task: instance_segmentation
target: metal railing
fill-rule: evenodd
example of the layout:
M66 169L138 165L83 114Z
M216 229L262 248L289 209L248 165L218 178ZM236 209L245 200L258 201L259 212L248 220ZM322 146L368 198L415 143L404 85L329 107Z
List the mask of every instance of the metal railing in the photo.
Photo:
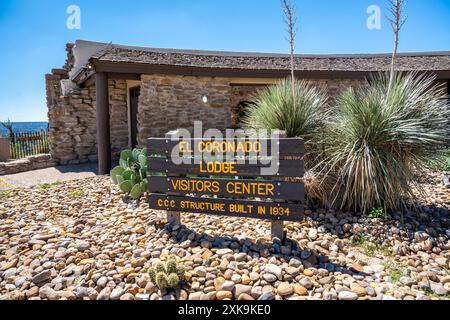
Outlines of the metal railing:
M26 132L14 132L12 136L10 136L10 141L11 155L12 159L19 159L38 154L49 153L48 136L48 131L44 130L40 131Z

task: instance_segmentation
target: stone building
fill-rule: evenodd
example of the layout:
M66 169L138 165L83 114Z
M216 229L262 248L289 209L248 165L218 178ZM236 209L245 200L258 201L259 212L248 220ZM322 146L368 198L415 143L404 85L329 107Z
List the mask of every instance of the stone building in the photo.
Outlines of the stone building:
M196 120L203 120L203 127L223 129L235 127L238 121L238 111L259 88L275 83L290 74L290 59L288 55L276 54L196 51L131 47L78 40L75 44L68 44L66 48L68 56L64 66L46 75L50 151L54 160L61 164L90 162L99 160L99 173L108 173L112 159L116 158L121 150L128 147L144 146L147 137L161 137L168 131L178 128L191 128ZM326 88L331 97L346 88L363 84L370 73L388 70L390 65L390 54L372 54L368 55L297 55L295 61L296 77L308 80ZM435 74L439 82L444 82L450 91L450 52L434 52L430 53L405 53L398 56L397 69L405 71L419 71Z

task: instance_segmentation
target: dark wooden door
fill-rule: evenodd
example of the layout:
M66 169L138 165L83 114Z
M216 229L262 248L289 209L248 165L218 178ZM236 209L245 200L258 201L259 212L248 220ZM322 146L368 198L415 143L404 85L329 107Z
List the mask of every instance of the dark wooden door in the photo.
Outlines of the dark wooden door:
M134 148L137 146L137 120L138 106L138 102L140 93L140 89L141 88L137 87L135 88L131 88L130 91L130 117L131 127L130 125L131 133L131 147Z
M447 93L449 100L450 98L450 79L448 79L447 82Z

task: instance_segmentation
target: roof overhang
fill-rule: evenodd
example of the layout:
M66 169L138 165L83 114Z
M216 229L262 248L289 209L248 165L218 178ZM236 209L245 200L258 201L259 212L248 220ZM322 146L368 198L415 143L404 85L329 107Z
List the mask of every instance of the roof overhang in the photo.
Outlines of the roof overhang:
M99 60L92 57L87 66L80 69L71 79L78 85L83 86L89 86L93 80L93 75L97 72L107 73L112 78L118 78L134 80L139 80L141 75L146 74L178 75L185 76L224 77L231 78L255 78L280 79L290 76L290 70L244 69L231 68L180 66L176 65L160 65L141 63L117 62ZM363 80L378 71L353 71L331 70L296 70L295 75L300 78L309 79L352 79ZM437 70L435 71L422 71L436 76L437 80L450 79L450 70Z

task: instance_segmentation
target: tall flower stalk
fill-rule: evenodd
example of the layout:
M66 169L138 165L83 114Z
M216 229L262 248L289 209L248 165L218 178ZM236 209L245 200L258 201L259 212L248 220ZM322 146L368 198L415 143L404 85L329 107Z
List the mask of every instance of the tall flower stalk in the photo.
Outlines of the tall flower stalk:
M390 7L389 9L390 13L390 17L388 19L391 25L392 29L394 33L394 48L392 53L390 71L390 76L387 94L388 97L391 93L393 84L394 84L395 70L395 60L397 55L399 43L399 33L407 19L403 17L404 8L407 0L389 0Z
M284 21L287 27L288 38L287 39L289 43L290 47L290 59L291 77L292 91L293 97L295 94L295 89L294 85L295 81L295 41L297 33L297 25L298 21L296 13L296 9L294 3L290 0L282 0L282 6L284 14Z

